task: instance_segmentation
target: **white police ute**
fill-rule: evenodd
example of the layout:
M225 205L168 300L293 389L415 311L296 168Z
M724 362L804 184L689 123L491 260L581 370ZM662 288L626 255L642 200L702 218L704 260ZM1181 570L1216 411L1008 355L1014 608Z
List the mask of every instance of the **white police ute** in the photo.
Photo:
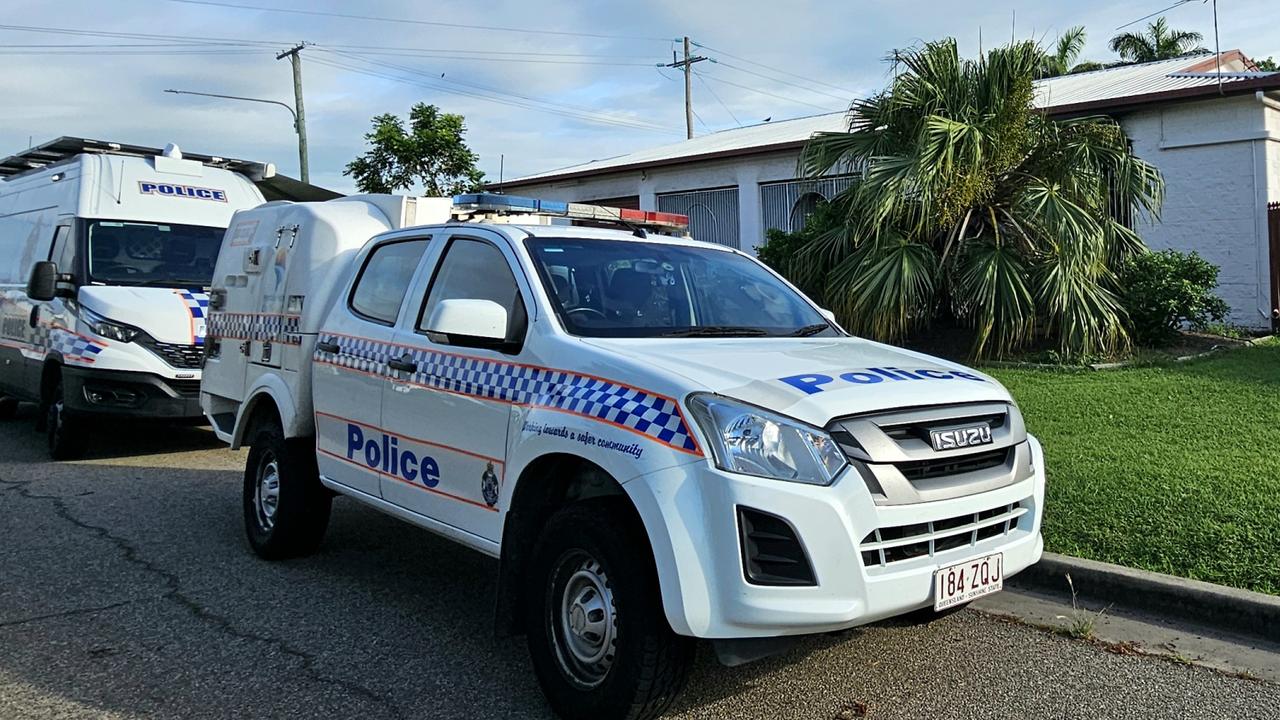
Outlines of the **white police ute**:
M224 231L234 211L264 202L253 181L275 174L270 165L181 153L174 145L164 150L64 137L0 160L0 416L11 416L21 399L41 404L36 421L47 429L50 453L56 458L72 457L82 449L92 417L201 418L199 388L209 286Z
M250 545L269 560L311 553L321 542L336 492L500 559L497 630L527 634L534 670L555 711L570 718L632 718L659 715L685 682L696 638L711 640L721 660L733 665L767 654L794 636L837 630L911 612L928 618L1000 589L1005 579L1040 559L1045 462L1008 392L989 376L947 361L850 336L795 288L746 253L688 239L684 217L478 193L425 210L408 199L367 196L315 204L273 204L235 216L218 259L202 402L215 431L233 446L249 445L242 503ZM569 220L616 221L622 229L568 226Z

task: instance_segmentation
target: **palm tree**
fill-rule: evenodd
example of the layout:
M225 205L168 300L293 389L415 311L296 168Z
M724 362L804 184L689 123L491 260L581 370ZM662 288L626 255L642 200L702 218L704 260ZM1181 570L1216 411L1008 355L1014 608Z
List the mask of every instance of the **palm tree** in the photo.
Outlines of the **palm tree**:
M1191 31L1170 30L1163 15L1149 24L1146 33L1123 33L1111 38L1110 49L1119 54L1122 59L1134 63L1140 63L1173 58L1193 53L1208 52L1206 48L1199 45L1203 39L1202 33Z
M1076 26L1069 29L1057 39L1055 50L1052 54L1046 54L1041 67L1037 74L1037 78L1046 78L1104 68L1101 63L1090 61L1076 63L1084 47L1087 37L1087 32L1083 26Z
M1100 117L1053 121L1033 107L1033 82L1045 53L1029 41L992 50L977 60L961 60L953 38L894 54L901 70L885 91L851 105L848 132L818 133L806 145L800 160L803 173L816 177L838 167L861 167L863 180L835 198L845 221L801 249L794 266L800 285L822 288L821 295L851 331L896 341L943 314L975 326L974 356L1001 355L1026 345L1037 333L1053 337L1067 357L1121 350L1129 344L1112 268L1145 249L1137 234L1112 218L1111 198L1156 217L1162 200L1163 181L1155 168L1130 154L1125 133L1113 119Z

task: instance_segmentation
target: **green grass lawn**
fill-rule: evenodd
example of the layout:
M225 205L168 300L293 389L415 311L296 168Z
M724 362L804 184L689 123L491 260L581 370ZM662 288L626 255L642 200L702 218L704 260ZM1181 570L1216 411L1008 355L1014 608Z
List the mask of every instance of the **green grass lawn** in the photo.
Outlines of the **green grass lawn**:
M1280 342L1236 350L1196 361L1098 372L1062 372L1016 369L990 370L1011 390L1023 411L1029 431L1042 440L1047 456L1048 486L1044 525L1047 550L1280 595Z

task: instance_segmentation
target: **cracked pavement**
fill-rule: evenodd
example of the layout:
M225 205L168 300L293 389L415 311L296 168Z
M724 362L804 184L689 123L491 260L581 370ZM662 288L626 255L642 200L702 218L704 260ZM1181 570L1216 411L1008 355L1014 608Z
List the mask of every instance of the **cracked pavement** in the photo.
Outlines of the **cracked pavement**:
M390 718L548 717L520 639L494 639L491 625L496 562L346 500L337 501L327 541L315 557L282 563L259 562L245 545L238 502L243 453L227 451L205 428L150 425L101 426L87 461L49 463L27 407L19 420L0 422L0 718L246 718L333 717ZM1280 686L1146 657L1132 657L968 611L922 627L880 626L806 640L792 653L735 669L721 668L704 647L690 684L671 714L673 718L824 718L864 716L874 718L1280 718Z

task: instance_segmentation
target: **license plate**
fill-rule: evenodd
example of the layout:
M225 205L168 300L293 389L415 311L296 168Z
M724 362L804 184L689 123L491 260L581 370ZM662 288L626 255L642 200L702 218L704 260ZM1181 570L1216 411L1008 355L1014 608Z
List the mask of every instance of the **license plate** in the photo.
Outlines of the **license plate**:
M938 569L934 574L935 597L934 610L939 611L974 600L979 597L1002 590L1003 584L1003 553L996 553Z

